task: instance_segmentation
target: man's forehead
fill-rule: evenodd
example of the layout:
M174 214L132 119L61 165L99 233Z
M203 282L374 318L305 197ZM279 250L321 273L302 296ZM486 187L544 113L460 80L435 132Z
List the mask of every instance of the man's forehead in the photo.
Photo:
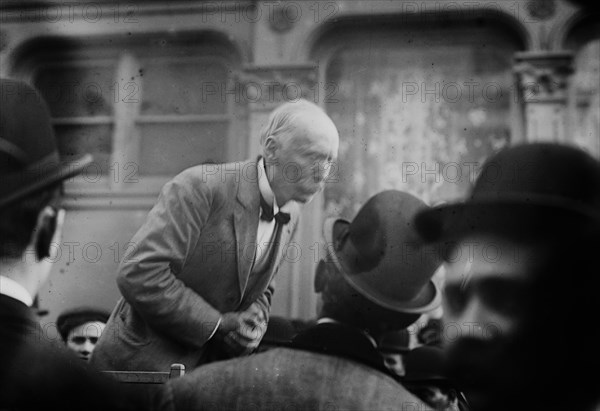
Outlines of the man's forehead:
M462 282L465 286L469 281L495 277L508 280L526 281L535 255L532 245L523 244L491 235L479 235L464 238L451 245L446 254L446 282L451 283Z
M93 322L88 322L79 325L71 330L69 334L72 336L100 336L100 335L105 327L105 323L97 321L91 321Z
M311 155L328 156L335 156L337 150L337 146L331 138L329 138L320 131L313 132L308 132L298 136L292 141L292 147L302 152Z

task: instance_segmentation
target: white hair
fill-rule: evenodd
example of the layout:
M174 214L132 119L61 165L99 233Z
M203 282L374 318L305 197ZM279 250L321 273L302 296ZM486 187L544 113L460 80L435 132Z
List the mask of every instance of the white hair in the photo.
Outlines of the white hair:
M281 142L285 139L292 138L297 134L293 132L303 125L299 119L304 119L312 114L328 120L333 124L325 112L317 105L304 99L293 102L288 102L281 105L271 112L266 126L262 129L260 139L261 147L264 147L266 140L269 136L273 137L277 141Z

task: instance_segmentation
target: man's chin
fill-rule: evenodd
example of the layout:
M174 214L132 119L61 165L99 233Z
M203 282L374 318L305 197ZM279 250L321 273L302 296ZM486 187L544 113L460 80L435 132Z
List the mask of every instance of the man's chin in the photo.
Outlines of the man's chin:
M497 396L497 391L512 378L517 366L506 350L507 346L501 338L491 340L482 340L471 338L462 338L448 347L446 369L449 379L455 384L457 388L464 392L474 409L491 409L494 400Z

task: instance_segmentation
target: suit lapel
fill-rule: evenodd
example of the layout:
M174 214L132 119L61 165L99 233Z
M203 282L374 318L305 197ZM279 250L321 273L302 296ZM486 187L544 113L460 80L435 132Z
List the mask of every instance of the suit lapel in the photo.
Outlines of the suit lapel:
M256 236L258 225L260 197L256 172L256 162L248 161L241 166L244 172L240 172L240 177L238 185L237 202L234 212L234 224L237 258L238 280L241 299L242 301L248 278L254 260Z

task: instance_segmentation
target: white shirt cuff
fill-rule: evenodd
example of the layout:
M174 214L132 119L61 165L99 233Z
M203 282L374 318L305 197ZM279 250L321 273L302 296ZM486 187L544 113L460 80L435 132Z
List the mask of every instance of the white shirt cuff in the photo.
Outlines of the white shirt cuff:
M213 331L208 338L208 340L209 340L214 336L220 325L222 321L222 317L220 317Z

